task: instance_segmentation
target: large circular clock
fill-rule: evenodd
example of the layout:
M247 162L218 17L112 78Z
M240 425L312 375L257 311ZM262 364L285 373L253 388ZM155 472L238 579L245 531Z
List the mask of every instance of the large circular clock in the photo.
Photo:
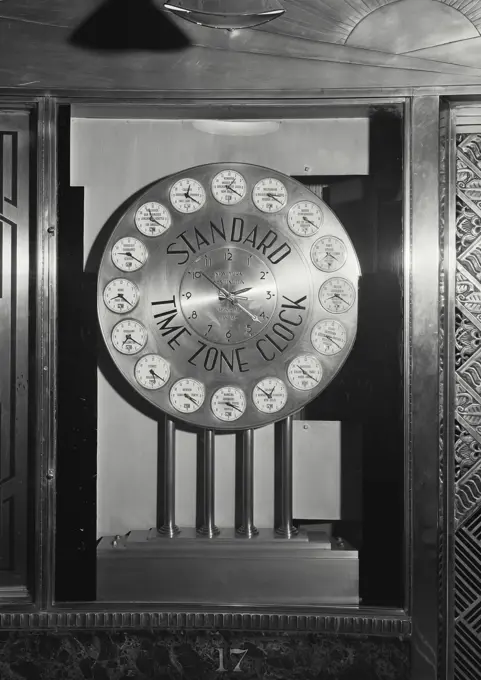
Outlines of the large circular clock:
M330 384L351 351L357 329L359 264L351 240L330 207L300 183L272 169L241 163L216 163L187 169L156 182L135 198L111 233L100 264L98 287L99 324L107 347L120 372L144 398L171 416L202 427L229 430L256 427L278 420L302 408Z

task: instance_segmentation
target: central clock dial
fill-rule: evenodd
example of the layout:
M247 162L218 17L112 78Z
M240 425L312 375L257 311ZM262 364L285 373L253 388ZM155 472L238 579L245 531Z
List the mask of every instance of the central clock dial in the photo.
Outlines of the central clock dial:
M276 309L277 291L275 279L270 267L255 254L239 247L231 246L214 249L198 257L186 269L181 283L180 294L181 307L186 320L192 329L208 341L221 344L231 344L243 342L258 335L269 323Z

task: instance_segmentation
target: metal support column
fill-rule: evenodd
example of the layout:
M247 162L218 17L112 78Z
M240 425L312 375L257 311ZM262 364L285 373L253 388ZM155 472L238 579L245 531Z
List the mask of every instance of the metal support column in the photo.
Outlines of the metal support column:
M237 528L236 533L240 536L251 538L255 536L259 533L254 524L253 516L254 510L254 479L253 475L254 457L254 433L252 429L247 429L242 434L242 518L241 525Z
M164 464L164 487L163 492L164 508L163 523L158 530L161 535L172 538L180 533L180 529L175 523L175 460L176 428L175 423L167 416L165 426L165 441Z
M220 533L215 523L215 430L205 429L203 439L203 471L202 516L202 521L196 532L201 536L212 538Z
M280 523L276 529L275 533L279 536L286 538L290 538L298 534L297 528L293 525L292 512L292 492L293 484L292 480L293 474L293 418L289 415L281 424L281 449L280 453L281 461L281 487L280 491L281 497L281 513Z

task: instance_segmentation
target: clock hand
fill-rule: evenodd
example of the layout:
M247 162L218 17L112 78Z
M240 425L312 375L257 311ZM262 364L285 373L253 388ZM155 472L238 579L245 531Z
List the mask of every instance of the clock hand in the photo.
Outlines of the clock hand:
M274 199L275 200L279 203L282 204L282 201L279 200L276 196L276 195L269 193L265 194L270 198Z
M131 337L130 337L130 341L136 344L140 344L139 345L141 344L133 338Z
M162 378L152 369L149 370L149 371L152 376L158 378L162 383Z
M241 296L230 293L230 295L237 300L248 300L249 298L245 296ZM219 293L219 300L228 299L224 294ZM229 300L232 302L234 302L234 299Z
M262 388L258 387L259 390L265 394L268 399L271 399L272 397L272 391L270 395L264 390Z
M253 314L236 300L237 299L233 298L232 297L231 302L237 306L249 316L253 321L258 322L260 323L260 319L257 316Z
M253 288L252 287L248 287L235 291L231 291L231 295L236 296L249 291ZM246 297L245 299L247 299Z
M242 412L242 410L235 406L232 402L227 402L226 400L225 405L226 405L240 412Z
M198 402L192 397L188 394L186 393L185 392L183 396L191 401L196 405L198 405Z
M325 259L329 257L337 261L338 261L338 258L337 258L330 253L326 253L326 254L323 259Z
M190 194L191 185L190 184L186 192L184 192L184 195L186 199L189 199L199 204L200 206L200 202L198 201L192 196Z
M236 194L239 196L241 196L241 194L234 189L232 187L232 182L230 185L226 185L226 189L227 189Z
M326 334L322 334L322 336L326 338L334 344L340 349L341 349L341 345L340 345L330 336Z
M308 377L315 382L317 382L315 378L307 372L299 365L299 368L301 371L303 373Z
M303 220L307 222L313 226L316 227L316 225L310 220L304 216L303 215Z
M125 339L122 344L122 346L127 342L130 340L131 341L133 340L130 334L126 334Z
M342 298L339 294L333 294L332 296L327 299L332 299L337 298L346 304L350 304Z
M272 396L275 389L275 387L273 388L272 389L269 395L269 399L272 399Z
M150 221L155 223L156 224L160 226L163 226L152 216L152 212L149 208L148 210L150 218Z
M129 257L135 260L141 264L144 264L139 259L134 256L133 256L131 252L127 252L122 254Z

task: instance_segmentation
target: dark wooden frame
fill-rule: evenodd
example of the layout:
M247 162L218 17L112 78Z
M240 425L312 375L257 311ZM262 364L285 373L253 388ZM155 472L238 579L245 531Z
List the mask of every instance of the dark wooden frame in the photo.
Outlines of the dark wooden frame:
M189 93L155 93L151 96L129 93L116 93L108 100L103 93L58 93L57 97L39 95L22 98L5 91L0 105L13 106L28 103L36 105L38 114L38 323L37 327L38 413L45 415L37 421L39 488L36 577L34 604L22 607L7 605L0 610L0 626L10 628L162 627L318 631L413 637L412 678L435 678L438 659L439 575L438 526L440 507L439 482L439 381L437 348L440 329L439 302L439 137L439 89L422 88L413 95L411 89L377 92L298 93L263 99L256 93L208 94L193 96ZM141 607L115 604L111 607L73 603L57 604L52 598L55 478L55 442L56 284L56 116L59 103L113 103L117 101L142 106L160 105L172 114L208 107L210 117L222 111L251 116L252 112L299 111L316 115L326 108L346 111L353 105L377 106L404 105L405 127L405 332L405 373L408 378L405 392L406 464L405 486L406 494L406 606L404 610L360 609L343 608L302 611L297 608L285 608L281 612L264 609L243 611L237 609L203 610ZM428 250L431 258L423 257Z

